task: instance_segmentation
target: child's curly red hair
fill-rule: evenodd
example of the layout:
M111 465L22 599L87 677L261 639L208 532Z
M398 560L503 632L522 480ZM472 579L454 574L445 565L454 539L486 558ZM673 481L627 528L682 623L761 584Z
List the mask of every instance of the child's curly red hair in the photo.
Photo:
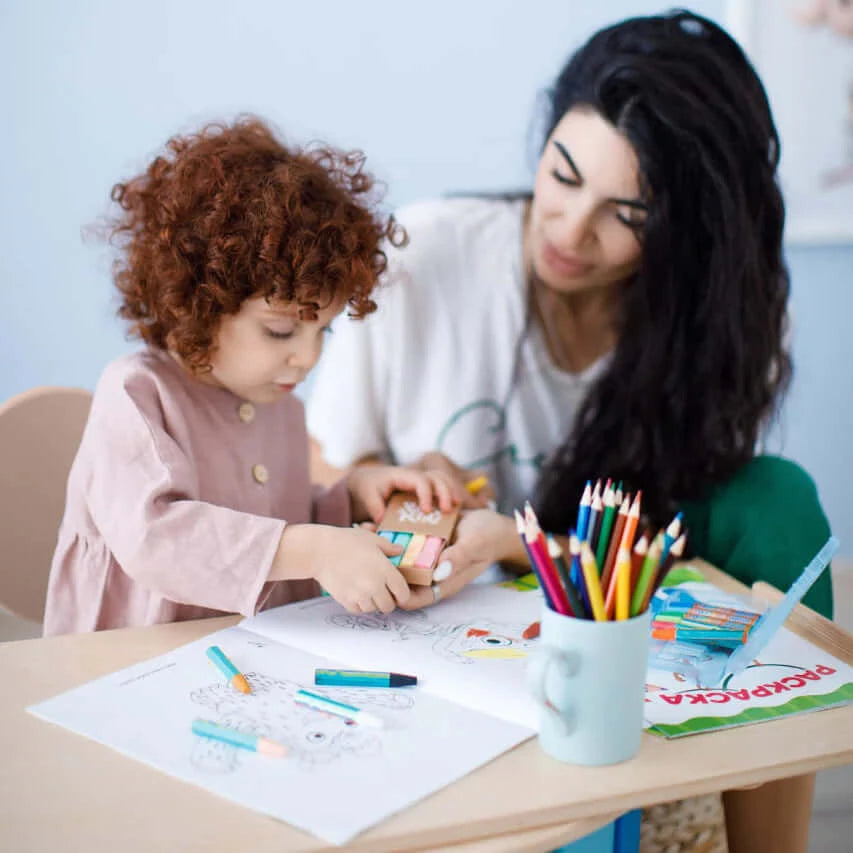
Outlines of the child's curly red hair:
M344 296L353 317L363 317L377 308L370 295L387 263L380 244L385 237L396 246L405 241L405 235L391 217L383 217L375 210L374 178L363 170L364 156L359 152L343 152L323 145L300 149L285 147L262 121L250 116L229 124L210 124L194 134L173 137L144 173L113 187L111 197L123 210L107 223L107 234L124 250L114 266L114 280L123 297L118 314L130 322L130 334L156 347L173 350L191 370L205 371L221 317L236 313L246 299L256 296L299 303L301 315L313 320L318 309Z

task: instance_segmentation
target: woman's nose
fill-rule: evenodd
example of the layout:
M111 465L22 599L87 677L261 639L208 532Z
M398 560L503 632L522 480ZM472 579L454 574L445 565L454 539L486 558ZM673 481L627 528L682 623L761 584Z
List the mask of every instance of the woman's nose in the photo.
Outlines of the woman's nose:
M559 228L555 231L558 242L557 250L575 250L583 248L594 238L594 215L593 211L577 207L573 207L563 211L560 216Z

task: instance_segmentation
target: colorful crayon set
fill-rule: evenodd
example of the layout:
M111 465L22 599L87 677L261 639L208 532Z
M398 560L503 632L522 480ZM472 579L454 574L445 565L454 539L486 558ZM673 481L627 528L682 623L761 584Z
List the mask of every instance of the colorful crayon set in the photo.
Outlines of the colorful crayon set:
M428 586L433 582L433 573L445 544L451 539L459 514L458 508L446 514L437 509L427 513L422 511L415 496L407 493L396 493L391 496L377 532L381 536L403 548L401 553L389 559L400 571L409 584Z
M666 528L657 532L647 528L638 534L641 522L641 491L632 496L622 492L621 484L615 485L609 479L603 487L600 480L593 486L588 482L581 497L575 529L569 531L569 558L568 565L562 548L556 539L543 533L531 505L526 503L524 515L516 511L516 525L549 607L561 614L600 621L629 618L646 611L652 596L675 561L683 556L686 544L686 531L682 530L681 513L677 514Z

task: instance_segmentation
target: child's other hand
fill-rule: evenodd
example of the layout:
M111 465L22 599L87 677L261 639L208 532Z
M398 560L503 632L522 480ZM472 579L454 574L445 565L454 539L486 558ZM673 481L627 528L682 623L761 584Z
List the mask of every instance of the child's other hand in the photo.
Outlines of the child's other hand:
M360 526L347 528L315 524L287 525L282 536L273 569L267 579L272 580L309 576L315 578L331 596L352 613L369 613L378 610L386 614L407 602L410 596L410 589L405 579L388 558L401 553L402 548Z
M505 558L511 553L517 534L513 520L487 509L464 512L457 525L453 543L443 550L439 558L439 566L449 562L450 574L438 583L441 601L457 593L492 564ZM411 610L431 605L437 598L431 586L414 588L408 601L400 607Z
M477 470L468 470L457 465L446 455L436 451L425 453L416 464L419 469L441 472L451 479L455 487L455 492L462 496L460 502L465 509L472 509L485 508L497 498L493 487L483 471ZM485 484L480 486L473 494L468 491L466 487L468 483L474 483L486 479Z
M463 490L444 472L419 470L394 466L363 465L355 468L348 476L348 486L351 498L353 519L359 521L367 519L379 524L385 511L387 501L393 491L415 492L422 512L430 512L435 502L442 512L448 512L463 500Z

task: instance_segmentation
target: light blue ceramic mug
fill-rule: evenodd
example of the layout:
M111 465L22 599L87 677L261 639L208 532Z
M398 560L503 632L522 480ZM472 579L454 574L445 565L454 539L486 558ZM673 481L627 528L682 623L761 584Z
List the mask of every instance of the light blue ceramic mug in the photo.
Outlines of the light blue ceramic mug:
M544 605L539 646L531 657L528 667L528 682L539 707L539 743L546 752L558 760L581 765L605 765L627 760L639 751L643 726L643 713L650 630L650 614L649 610L631 619L615 621L593 621L561 615Z

